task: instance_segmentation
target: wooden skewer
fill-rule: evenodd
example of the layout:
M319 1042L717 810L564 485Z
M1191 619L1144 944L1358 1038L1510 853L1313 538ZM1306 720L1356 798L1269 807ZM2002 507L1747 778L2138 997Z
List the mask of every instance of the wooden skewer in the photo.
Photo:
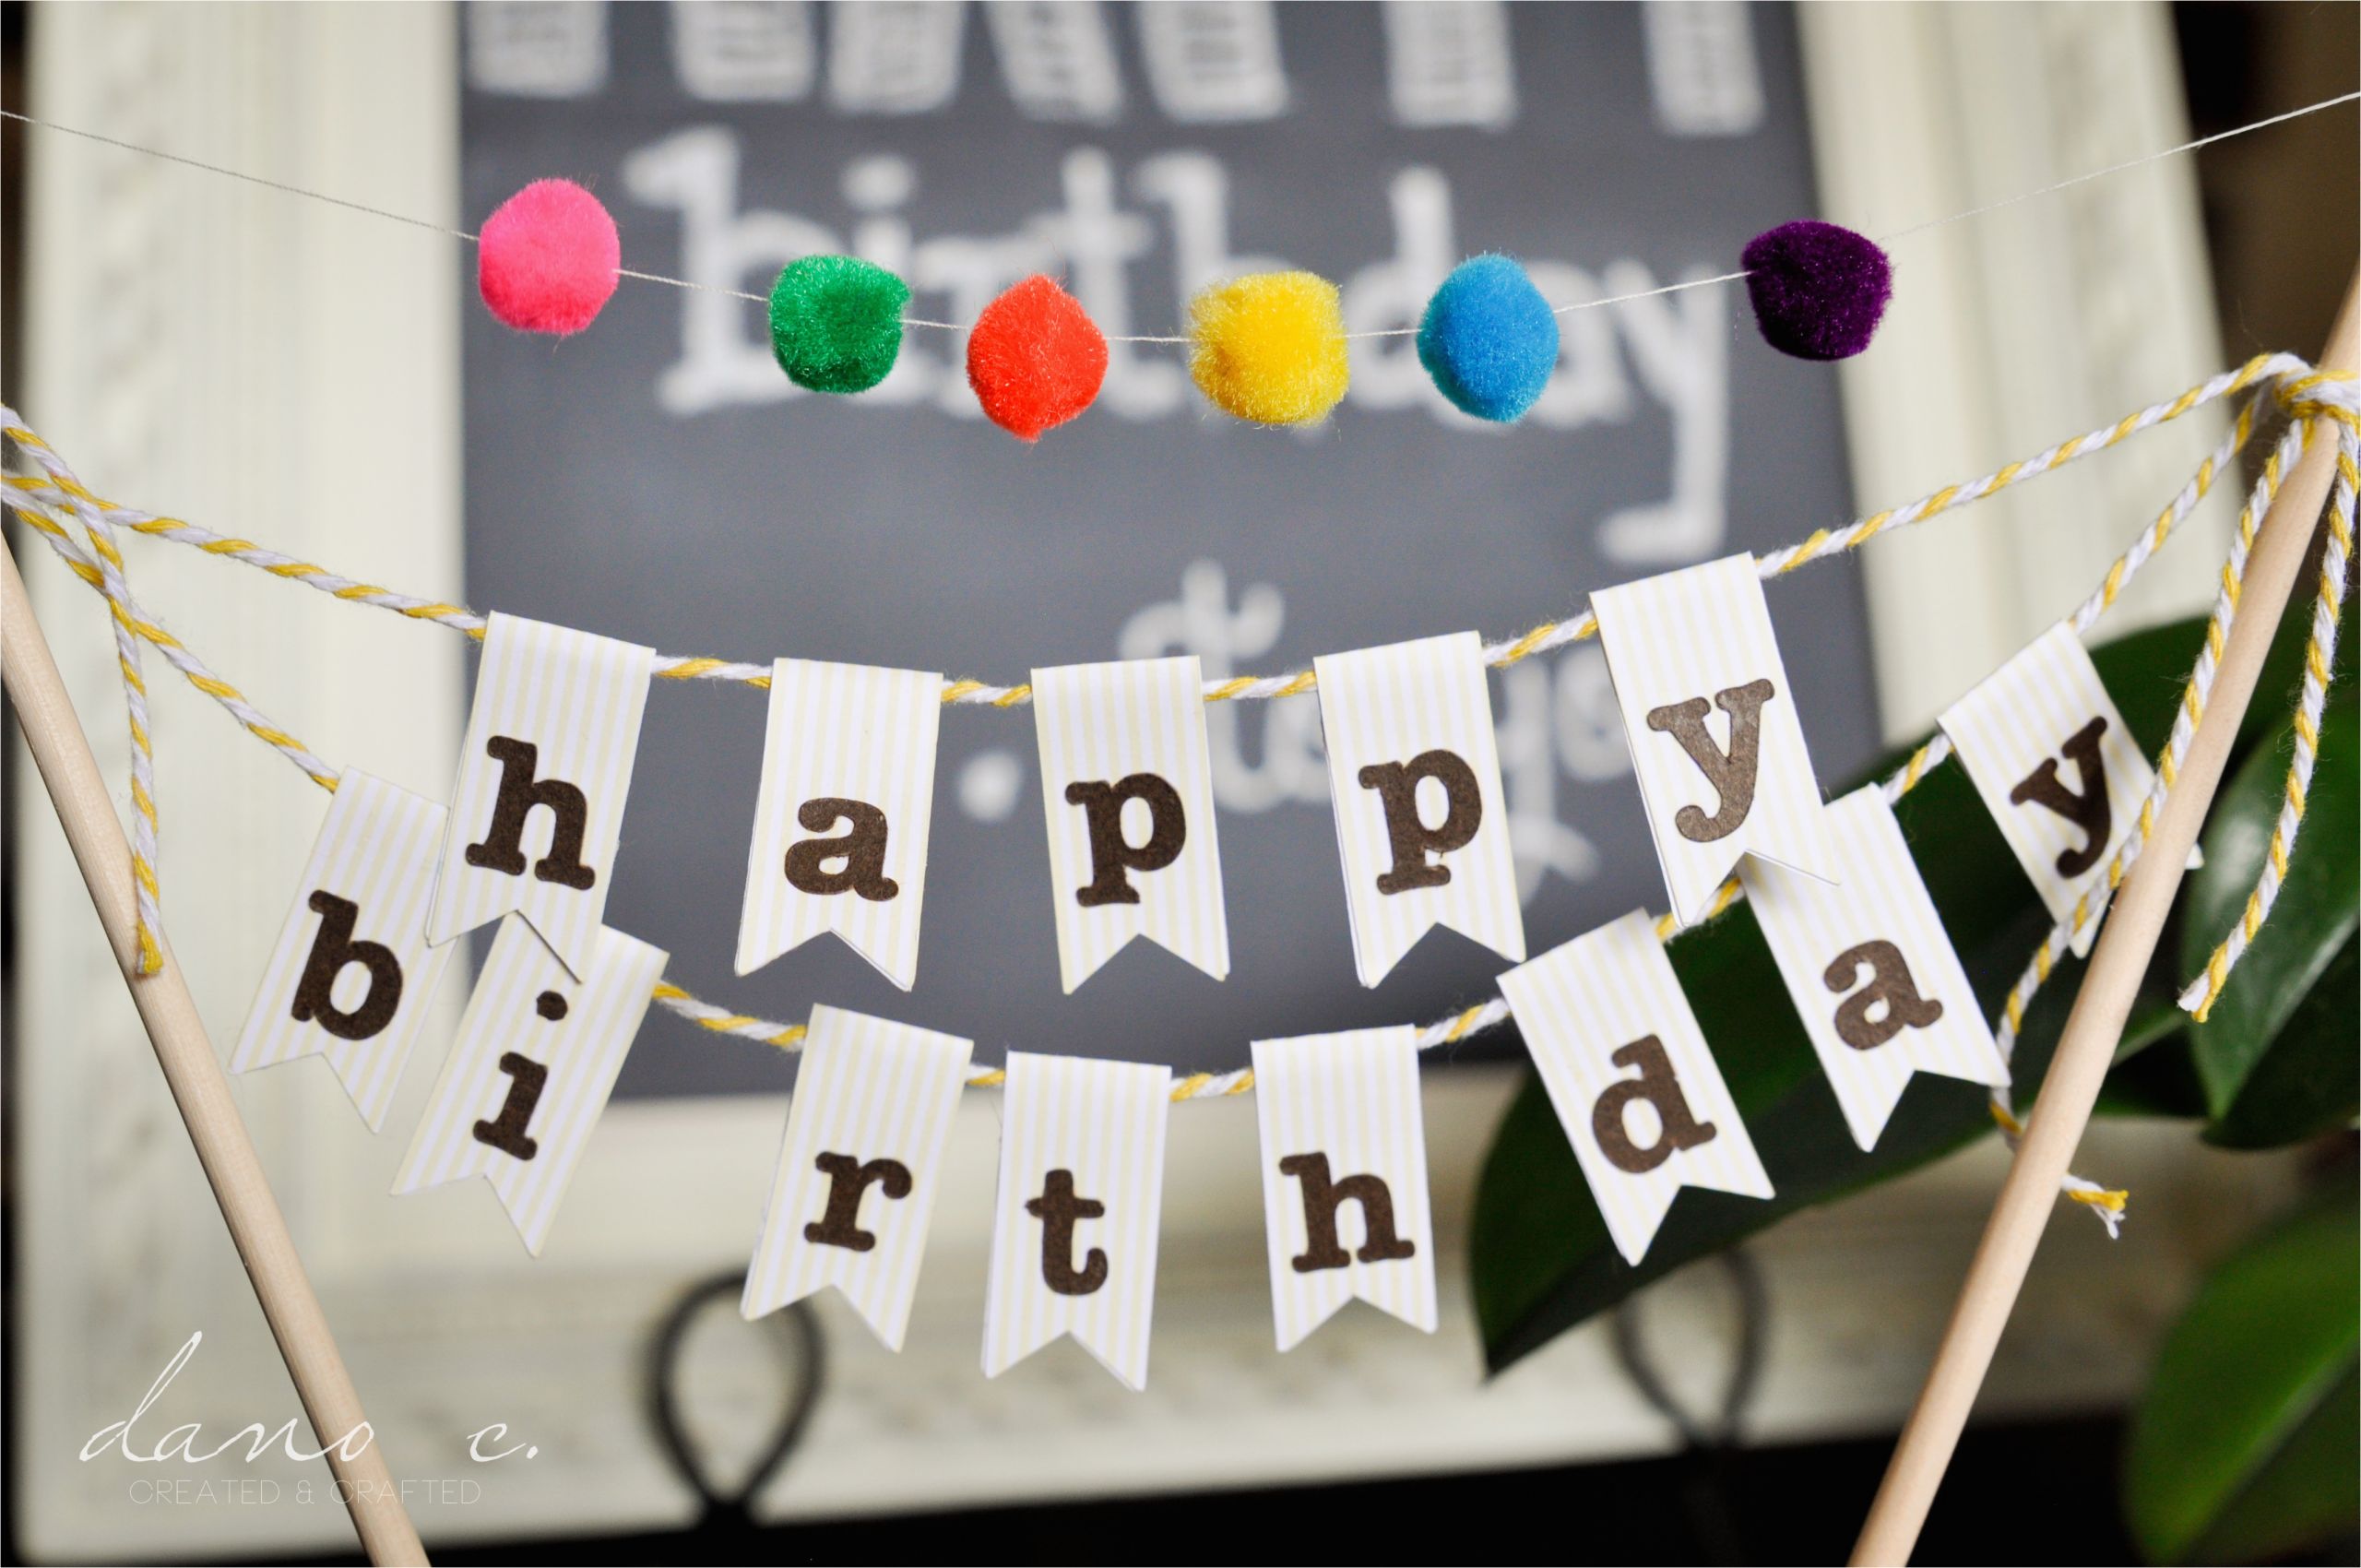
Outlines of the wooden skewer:
M2148 843L2118 891L1921 1395L1906 1423L1855 1548L1852 1563L1900 1565L1908 1560L2007 1322L2094 1105L2213 799L2268 648L2279 625L2334 475L2336 440L2326 430L2316 432L2262 523L2245 574L2237 612L2200 724ZM2319 364L2325 370L2361 367L2361 269L2356 269Z
M362 1407L190 993L167 944L160 973L135 977L137 953L130 848L10 552L0 547L0 674L100 918L233 1241L365 1550L374 1563L426 1563L426 1556L371 1428L368 1444L348 1459L335 1445L365 1425Z

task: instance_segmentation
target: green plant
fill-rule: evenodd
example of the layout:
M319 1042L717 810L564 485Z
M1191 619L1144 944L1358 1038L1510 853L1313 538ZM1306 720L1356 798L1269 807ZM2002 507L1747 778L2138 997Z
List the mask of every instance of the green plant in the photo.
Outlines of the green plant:
M2339 1187L2238 1250L2211 1274L2163 1344L2150 1388L2134 1419L2125 1463L2123 1501L2134 1538L2152 1562L2249 1562L2284 1556L2352 1533L2361 1461L2361 1212L2347 1170Z
M2355 717L2349 610L2308 814L2277 909L2205 1025L2194 1025L2174 997L2242 907L2279 808L2309 604L2282 625L2205 831L2206 865L2190 877L2140 995L2100 1103L2101 1114L2186 1117L2213 1143L2247 1149L2283 1146L2349 1124L2361 1106L2361 1056L2355 1050L2356 826L2361 727ZM1994 1131L1980 1087L1923 1075L1915 1079L1874 1151L1854 1146L1753 919L1743 906L1670 946L1672 960L1779 1194L1768 1202L1684 1189L1642 1265L1628 1266L1613 1248L1545 1092L1531 1075L1503 1119L1480 1178L1471 1231L1472 1286L1489 1362L1495 1372L1682 1264L1736 1243L1791 1213L1893 1178ZM1926 881L1987 1015L1995 1009L2048 926L2048 918L1960 769L1939 767L1896 808ZM2151 754L2162 747L2203 629L2193 620L2139 633L2094 650L2095 661L2128 725ZM2083 969L2070 957L2030 1006L2013 1063L2019 1105L2032 1102ZM2340 1308L2348 1331L2354 1317L2349 1293ZM1862 778L1891 770L1902 753Z

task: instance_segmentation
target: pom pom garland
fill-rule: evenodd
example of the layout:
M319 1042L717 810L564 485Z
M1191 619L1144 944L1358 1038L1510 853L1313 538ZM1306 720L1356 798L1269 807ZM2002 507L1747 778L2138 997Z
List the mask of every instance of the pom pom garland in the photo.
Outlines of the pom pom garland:
M545 178L526 185L493 211L478 235L478 285L486 308L504 326L518 330L569 336L589 326L615 291L621 261L619 232L613 219L592 194L573 181Z
M1249 276L1209 287L1195 296L1190 306L1191 373L1197 386L1215 406L1238 418L1270 424L1305 424L1322 420L1344 396L1350 377L1338 286L1311 273L1295 271Z
M1275 425L1315 423L1332 410L1349 386L1349 357L1337 286L1310 272L1249 275L1204 289L1190 302L1188 337L1192 379L1210 403L1239 419ZM589 327L613 294L621 275L620 237L613 219L589 191L568 180L531 182L493 210L479 233L478 290L493 317L513 329L568 336ZM1495 422L1514 422L1531 410L1555 372L1560 338L1555 312L1514 258L1488 253L1461 263L1430 297L1416 332L1418 356L1439 391L1459 410ZM987 418L1026 443L1081 414L1097 397L1109 365L1109 342L1078 303L1050 277L1027 277L991 302L968 330L967 377ZM1742 250L1743 274L1762 338L1781 352L1815 362L1849 358L1869 347L1892 293L1892 263L1875 241L1836 224L1798 219L1757 234ZM767 301L775 358L796 386L840 395L866 391L884 379L898 359L911 289L889 270L852 255L809 255L782 269Z
M842 255L811 255L795 260L781 271L769 299L769 324L776 361L796 385L813 390L845 395L868 390L884 378L896 363L903 334L903 316L911 291L894 273L867 261Z
M1872 240L1839 225L1799 219L1758 234L1741 252L1747 284L1762 337L1779 351L1808 360L1831 361L1855 356L1869 346L1892 294L1892 273L1888 256Z
M1097 396L1109 364L1107 339L1075 300L1049 277L1037 275L1023 279L992 301L979 315L967 340L967 377L988 418L1020 440L1032 444L1045 431L1079 416Z
M1560 337L1556 315L1521 266L1507 255L1488 254L1465 261L1449 275L1427 305L1417 335L1418 356L1441 393L1460 410L1492 422L1512 422L1521 418L1539 397L1558 363Z

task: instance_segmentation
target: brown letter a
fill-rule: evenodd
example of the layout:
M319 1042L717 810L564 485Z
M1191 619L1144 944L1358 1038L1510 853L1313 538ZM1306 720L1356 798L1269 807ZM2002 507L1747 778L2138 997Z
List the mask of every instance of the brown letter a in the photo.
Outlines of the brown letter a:
M2063 877L2077 877L2091 868L2106 848L2111 826L2111 811L2099 742L2108 721L2099 715L2067 739L2060 749L2067 759L2075 762L2083 789L2080 796L2066 789L2060 779L2058 758L2045 758L2035 771L2012 789L2009 798L2012 804L2037 803L2068 819L2087 835L2082 849L2059 852L2055 867Z
M1868 1051L1881 1046L1906 1028L1925 1028L1940 1019L1945 1010L1940 1000L1921 998L1904 956L1892 943L1874 939L1845 950L1830 965L1822 977L1829 991L1841 993L1852 984L1861 965L1870 969L1869 982L1838 1006L1833 1024L1840 1039L1854 1050ZM1886 1004L1882 1015L1873 1019L1870 1012L1880 1001Z
M798 811L798 823L808 831L825 832L841 819L848 823L847 832L838 837L801 841L790 848L785 857L785 876L791 885L809 895L832 895L849 891L869 901L889 901L898 895L898 885L884 873L888 825L885 814L874 805L852 799L821 798L804 802ZM840 872L829 873L824 867L830 859L846 862Z

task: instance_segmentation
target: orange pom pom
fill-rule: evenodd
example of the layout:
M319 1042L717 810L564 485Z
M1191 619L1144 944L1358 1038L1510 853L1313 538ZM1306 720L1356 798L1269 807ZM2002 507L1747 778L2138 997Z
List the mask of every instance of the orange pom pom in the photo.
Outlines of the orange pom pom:
M1090 405L1100 389L1109 361L1106 339L1076 301L1050 278L1037 274L1015 284L984 308L970 332L967 358L967 377L988 419L1028 444L1047 430L1074 419Z

